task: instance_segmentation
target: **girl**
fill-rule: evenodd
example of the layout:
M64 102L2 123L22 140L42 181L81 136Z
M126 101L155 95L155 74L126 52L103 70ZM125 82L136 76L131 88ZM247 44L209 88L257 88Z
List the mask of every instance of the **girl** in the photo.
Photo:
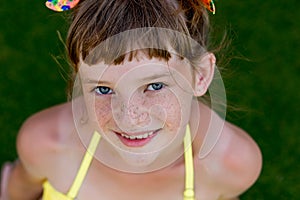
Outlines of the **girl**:
M113 199L132 200L169 199L202 200L235 199L255 182L261 170L261 154L255 142L242 130L223 120L224 116L213 111L216 96L225 97L221 90L215 90L212 84L219 80L215 56L207 50L209 26L206 3L201 1L165 0L125 0L121 1L105 0L81 0L75 7L76 1L71 1L70 7L75 6L67 40L68 54L74 70L74 81L71 101L42 111L29 118L20 129L17 142L19 161L4 168L2 199L17 200L32 200L41 198L45 200L84 199L90 200L99 199L108 200ZM209 89L211 106L198 101ZM69 9L68 5L55 5L48 2L49 7L62 10ZM208 8L214 12L214 5L210 1Z

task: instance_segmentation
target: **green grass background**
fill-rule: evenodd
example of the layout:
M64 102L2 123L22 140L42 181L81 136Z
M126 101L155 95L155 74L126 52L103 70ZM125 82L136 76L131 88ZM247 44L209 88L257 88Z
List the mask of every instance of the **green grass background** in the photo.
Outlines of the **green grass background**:
M299 10L300 2L295 0L285 1L248 1L216 0L217 12L212 18L213 23L218 25L215 31L221 35L221 30L227 29L232 40L233 55L241 55L250 60L234 59L228 64L226 73L231 75L225 79L229 103L237 108L242 108L247 111L229 110L228 119L246 130L257 142L261 148L264 159L264 164L261 176L254 186L241 197L242 200L284 199L293 200L300 196L300 127L299 123L300 79L300 14ZM23 121L33 113L66 100L65 92L67 67L59 67L51 56L61 56L64 51L63 44L59 41L56 31L60 30L64 39L67 28L63 14L54 13L44 7L44 1L28 1L13 0L9 1L2 1L0 8L1 23L0 28L0 131L0 164L8 160L16 159L15 142L16 134Z

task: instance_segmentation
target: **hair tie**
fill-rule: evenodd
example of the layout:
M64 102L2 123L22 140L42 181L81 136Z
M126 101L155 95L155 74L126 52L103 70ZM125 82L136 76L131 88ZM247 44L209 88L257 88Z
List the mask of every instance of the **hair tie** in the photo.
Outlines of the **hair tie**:
M48 8L55 11L60 12L72 9L74 7L78 4L80 0L47 0L47 2L45 3ZM213 0L202 0L202 1L204 5L208 10L214 14L215 14L215 6Z
M204 5L208 10L214 14L215 14L216 8L215 10L215 6L213 0L202 0L202 1Z
M47 2L45 3L48 8L55 11L60 12L72 9L74 7L78 4L80 0L47 0Z

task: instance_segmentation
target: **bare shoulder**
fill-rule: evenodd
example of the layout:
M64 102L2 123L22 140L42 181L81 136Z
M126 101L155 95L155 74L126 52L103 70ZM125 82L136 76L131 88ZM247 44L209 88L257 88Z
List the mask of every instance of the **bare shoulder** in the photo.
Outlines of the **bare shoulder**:
M258 146L255 142L245 131L238 127L228 122L225 122L224 127L217 144L211 153L208 157L208 161L214 161L210 163L214 165L216 164L219 165L213 175L217 181L217 186L219 183L223 199L224 198L231 198L237 196L242 193L254 184L258 177L260 173L262 166L262 158L260 150Z
M262 156L259 148L255 141L243 130L219 117L213 110L201 103L199 103L201 115L201 128L197 130L197 134L194 147L196 151L202 150L204 146L206 152L204 156L199 154L197 162L202 173L205 173L210 186L215 192L217 188L223 199L230 199L239 195L252 186L259 176L262 166ZM206 139L207 134L214 134L217 131L221 131L219 137L215 139L215 143L209 140L211 144L206 144ZM209 149L205 146L208 145ZM220 127L215 129L215 127Z
M261 152L258 146L254 140L243 130L234 125L227 122L224 129L223 137L228 137L223 140L228 140L227 146L225 146L225 151L223 154L223 161L224 165L228 171L234 173L236 177L233 182L233 186L237 187L242 192L251 186L257 179L260 173L262 166L262 157Z
M17 149L20 161L29 173L36 178L43 178L47 176L48 169L51 165L55 159L55 155L58 155L59 151L64 148L64 144L67 140L68 134L73 127L72 111L70 103L65 103L41 111L33 115L26 120L22 126L19 132L17 140Z

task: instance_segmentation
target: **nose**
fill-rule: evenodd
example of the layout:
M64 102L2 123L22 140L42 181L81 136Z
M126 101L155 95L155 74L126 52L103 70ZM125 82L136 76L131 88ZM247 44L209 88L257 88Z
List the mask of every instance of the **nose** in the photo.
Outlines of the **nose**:
M150 123L151 122L149 110L142 103L142 102L131 100L133 101L127 102L127 103L123 101L118 103L118 105L114 106L113 107L113 116L116 123L118 124L119 128L120 128L126 132L130 131L134 131L134 129L138 129L147 127Z
M146 123L149 116L147 109L140 105L134 104L136 105L132 104L131 105L127 105L129 106L127 107L123 105L123 112L126 118L126 115L128 115L128 119L130 119L132 123L136 124L137 125L144 125L148 124Z

